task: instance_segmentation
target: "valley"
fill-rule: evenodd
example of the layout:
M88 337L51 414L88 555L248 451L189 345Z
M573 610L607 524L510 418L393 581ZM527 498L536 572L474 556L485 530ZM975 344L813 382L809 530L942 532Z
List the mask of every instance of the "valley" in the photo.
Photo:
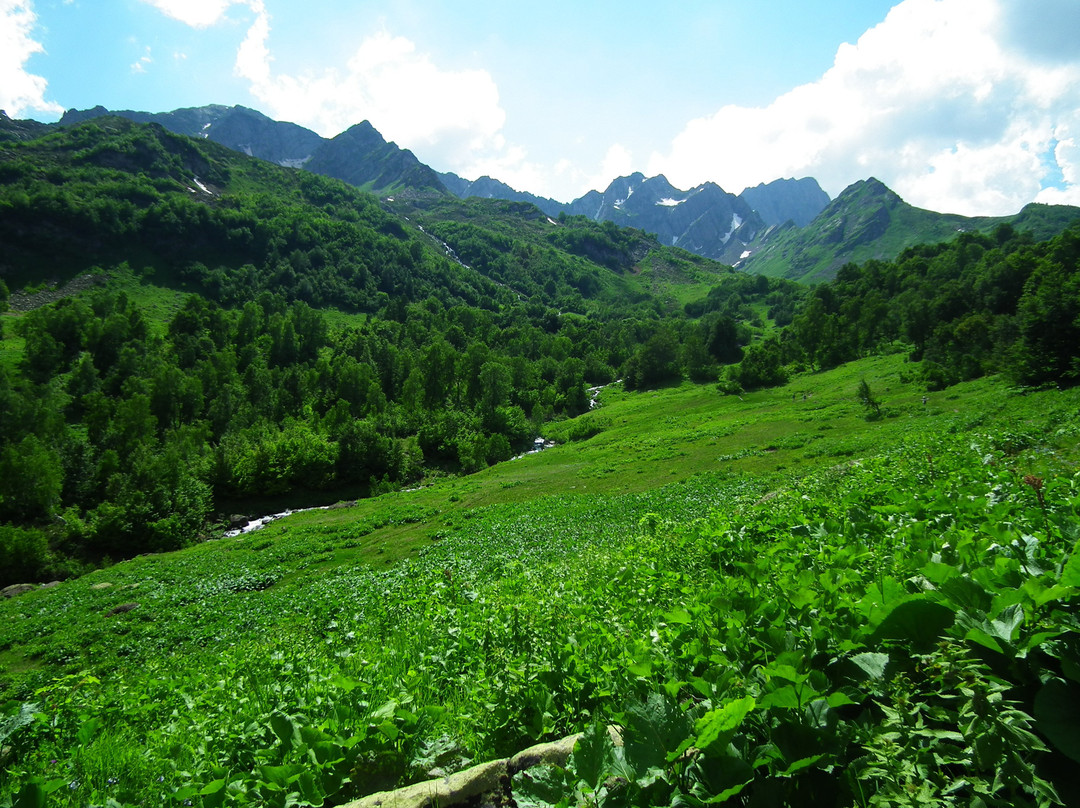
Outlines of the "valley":
M527 198L456 198L433 171L362 123L328 142L241 108L208 107L153 116L93 114L46 128L0 119L0 576L9 596L0 600L0 805L341 806L582 732L568 758L508 774L490 800L521 805L1076 805L1080 500L1080 229L1074 208L1034 206L1011 218L972 223L911 208L873 179L824 202L809 185L777 185L824 207L791 226L714 186L683 194L661 178L622 177L596 202L625 217L545 209ZM750 254L735 270L635 217L657 209L686 234L693 223ZM230 518L311 506L248 533L230 534ZM677 219L711 194L728 206ZM765 226L777 239L757 253L749 232ZM525 454L539 435L551 448Z

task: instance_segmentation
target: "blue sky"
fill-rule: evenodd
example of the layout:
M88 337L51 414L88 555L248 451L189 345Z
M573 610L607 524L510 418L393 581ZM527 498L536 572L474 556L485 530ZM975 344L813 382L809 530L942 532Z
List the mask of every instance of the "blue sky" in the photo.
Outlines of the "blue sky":
M1080 2L1073 0L779 0L770 3L688 0L659 7L651 2L372 1L314 0L0 0L0 106L12 116L55 121L63 109L95 106L156 111L213 103L246 105L332 136L363 119L437 169L473 178L486 173L521 189L567 201L628 172L663 173L679 188L712 180L731 192L781 177L814 176L833 197L853 181L875 175L916 206L971 215L1013 213L1029 201L1080 203Z

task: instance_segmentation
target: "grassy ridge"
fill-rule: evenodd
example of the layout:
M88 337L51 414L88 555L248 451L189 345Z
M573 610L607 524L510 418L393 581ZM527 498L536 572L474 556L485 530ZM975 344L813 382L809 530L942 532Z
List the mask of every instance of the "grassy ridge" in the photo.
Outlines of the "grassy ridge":
M889 716L880 705L913 698L932 716L925 755L962 755L941 696L916 675L933 651L898 634L889 616L911 597L911 576L973 579L986 595L985 626L1009 623L1005 641L955 629L936 661L982 689L1006 681L1005 699L1032 701L1026 670L1060 676L1049 651L1071 636L1061 615L1075 612L1074 590L1056 582L1077 520L1077 392L1016 395L990 380L959 386L924 406L899 357L885 357L798 379L791 387L736 398L688 385L637 396L606 390L599 411L552 427L552 435L570 442L481 473L363 502L358 507L295 515L254 534L138 559L0 604L7 631L1 653L9 718L30 702L26 723L10 734L2 795L46 790L57 804L164 802L283 804L288 792L331 803L586 727L598 717L630 727L629 762L600 748L597 766L634 772L617 802L669 804L675 787L699 796L778 783L804 799L850 794L857 785L883 795L921 780L901 768L920 755L888 753ZM1015 781L993 793L1019 803L1041 801L1032 793L1060 758L1026 738L1031 715L972 730L970 741L1016 744ZM651 782L632 735L666 716L672 751L686 740L699 756L658 762ZM711 719L734 703L741 720L723 731L737 750L701 741ZM884 401L885 418L869 422L853 396L864 376ZM1024 536L1040 540L1022 571L1007 550L981 574L974 569ZM571 796L588 778L579 767L544 775ZM968 763L965 801L993 762ZM921 779L944 792L954 769L939 767ZM824 664L831 658L866 663L874 675ZM1044 511L1023 475L1046 479ZM807 725L806 709L820 697L819 724ZM539 801L534 785L518 782L519 792ZM870 764L879 751L896 771Z

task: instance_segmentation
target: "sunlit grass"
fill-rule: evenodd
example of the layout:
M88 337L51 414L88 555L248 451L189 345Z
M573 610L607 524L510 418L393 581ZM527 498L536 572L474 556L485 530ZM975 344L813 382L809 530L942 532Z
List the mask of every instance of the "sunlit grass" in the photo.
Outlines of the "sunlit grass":
M398 754L367 716L382 708L419 756L419 742L443 738L464 756L506 754L529 742L583 728L581 710L608 691L634 692L639 674L691 645L677 643L657 657L642 637L708 629L715 619L686 623L687 615L714 607L697 599L698 578L672 577L662 592L651 587L669 541L771 513L756 503L775 502L775 526L761 529L783 540L806 514L831 513L864 484L887 490L894 468L901 486L948 480L934 475L935 447L989 441L983 449L1017 467L988 466L995 474L1037 474L1048 480L1048 497L1061 499L1075 470L1080 391L1012 392L992 378L931 395L925 405L905 359L897 354L797 377L786 388L722 397L711 384L629 393L616 384L600 393L600 407L579 419L550 425L548 435L567 442L466 477L437 477L415 490L389 493L346 507L295 514L252 534L208 541L175 553L142 557L0 603L5 634L0 646L3 697L37 701L60 729L42 736L33 758L75 804L109 796L132 801L180 799L227 777L265 777L282 753L268 722L280 712L321 728L340 740L360 731L375 754ZM883 403L885 417L869 421L854 393L864 377ZM1051 453L1024 454L1022 448L1051 438L1058 447ZM800 563L773 549L804 588ZM146 755L128 755L135 737L145 737ZM916 492L896 489L893 501L911 502ZM982 468L977 454L960 468ZM708 546L681 545L707 557Z

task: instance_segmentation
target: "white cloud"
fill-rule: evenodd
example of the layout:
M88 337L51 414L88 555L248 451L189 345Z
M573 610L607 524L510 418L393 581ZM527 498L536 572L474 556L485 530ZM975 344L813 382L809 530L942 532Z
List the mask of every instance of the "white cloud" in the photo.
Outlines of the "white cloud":
M257 84L266 83L270 77L270 56L266 46L266 41L269 35L269 15L260 3L256 10L256 17L238 51L234 69L237 74Z
M1066 204L1080 206L1080 110L1071 121L1058 127L1054 134L1056 142L1054 149L1054 158L1062 177L1061 187L1053 186L1042 189L1034 201L1049 204Z
M600 190L605 189L610 182L616 178L629 175L636 170L632 153L626 147L619 143L615 143L608 149L602 162L599 174L593 180L589 185Z
M168 16L195 28L205 28L218 22L224 15L228 7L236 3L248 4L242 0L143 0L141 1L157 8Z
M0 109L4 109L10 117L17 118L25 115L31 111L53 114L63 113L63 109L60 105L45 98L47 82L44 77L28 73L26 63L33 54L45 52L43 46L33 38L32 33L37 19L30 0L0 0Z
M406 38L379 31L361 39L346 62L292 74L274 67L270 16L263 0L141 0L192 26L201 28L222 21L231 6L245 6L254 16L236 55L234 72L246 80L264 112L332 136L363 120L434 167L473 179L486 173L520 189L548 195L569 189L604 188L614 177L638 170L664 175L684 189L711 179L732 192L783 176L813 176L834 196L853 181L876 175L914 205L965 214L1011 214L1030 201L1075 200L1080 182L1080 49L1073 44L1080 6L1075 0L901 0L883 22L838 49L832 67L816 81L795 88L762 107L725 106L712 115L688 122L667 148L654 152L644 166L621 144L611 145L597 167L537 164L521 146L507 143L503 133L506 117L494 79L486 70L446 68ZM26 6L26 1L0 0L0 8Z
M524 155L520 150L508 149L501 132L505 119L496 84L485 70L446 70L435 64L427 54L419 53L411 40L384 32L374 33L361 41L345 65L297 75L274 73L269 45L270 16L260 9L237 54L235 73L251 83L251 93L264 105L266 114L303 124L329 138L366 119L386 138L408 148L422 150L425 162L464 173L487 167L523 167Z
M274 71L270 46L271 18L263 0L141 0L193 27L206 27L221 21L230 6L242 4L254 12L254 18L237 52L233 72L250 83L250 90L267 115L306 126L329 138L366 119L383 135L405 147L423 152L420 158L441 170L451 170L472 178L487 173L511 183L539 181L544 175L538 166L528 163L523 149L508 146L501 132L505 119L496 84L484 70L447 70L435 64L427 54L417 52L413 41L381 31L364 38L344 65L292 75Z
M792 89L765 108L726 106L711 116L689 122L666 152L652 155L648 173L665 173L674 184L686 187L710 178L731 191L783 176L815 176L833 196L854 181L874 174L914 205L967 214L1011 214L1036 197L1050 172L1045 162L1057 127L1080 108L1080 59L1061 60L1059 36L1039 36L1037 31L1061 25L1060 18L1032 6L1062 6L1062 0L905 0L893 8L882 23L866 32L856 43L839 47L832 67L818 81ZM1075 155L1060 136L1056 157L1061 172ZM1010 23L1021 7L1029 22L1022 38Z
M153 62L153 59L151 53L151 48L147 46L142 56L130 66L131 72L140 74L146 72L147 66Z

